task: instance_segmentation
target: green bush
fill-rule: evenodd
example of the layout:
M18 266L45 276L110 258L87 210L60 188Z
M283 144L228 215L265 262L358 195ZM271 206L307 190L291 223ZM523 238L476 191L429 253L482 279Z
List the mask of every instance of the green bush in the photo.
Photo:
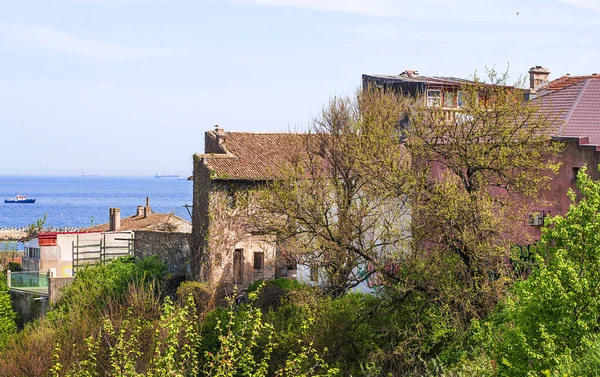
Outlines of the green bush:
M0 348L1 350L8 340L17 330L16 319L16 314L12 307L12 301L10 296L8 293L8 288L5 274L0 272Z
M382 317L376 310L377 298L367 294L353 293L335 298L323 295L317 290L306 289L297 291L284 300L282 305L277 309L268 313L266 319L274 327L274 338L278 345L272 356L272 367L276 368L284 364L288 354L300 351L299 342L312 342L313 347L322 355L325 362L340 369L346 375L363 375L368 363L370 354L376 350L379 329L375 326L381 321Z
M187 300L189 295L192 295L195 305L197 309L198 313L202 313L209 307L209 303L211 299L211 292L208 287L207 283L198 282L194 281L183 281L179 286L176 293L178 300L179 304L184 304Z
M22 268L21 263L15 262L8 262L8 266L7 269L13 272L17 272L22 271Z
M542 371L568 369L579 370L585 364L596 365L598 361L598 347L600 315L600 299L597 294L600 283L600 182L591 181L582 167L577 179L582 199L576 204L576 195L571 192L572 205L566 216L557 216L546 222L540 246L548 251L547 260L535 268L527 280L517 283L509 296L498 308L497 312L485 321L475 322L473 339L480 349L487 350L490 357L496 362L498 374L504 376L537 375Z

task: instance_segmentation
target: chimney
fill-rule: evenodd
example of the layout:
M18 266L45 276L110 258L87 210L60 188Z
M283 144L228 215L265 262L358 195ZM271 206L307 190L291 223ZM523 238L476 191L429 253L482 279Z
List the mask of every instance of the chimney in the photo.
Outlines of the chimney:
M219 125L215 125L215 132L217 137L217 141L219 145L221 145L225 144L226 137L225 133L224 128L220 127Z
M138 217L140 217L144 215L144 206L137 206L137 210L136 215Z
M145 218L146 217L150 215L152 213L151 208L149 205L149 199L150 198L146 197L146 205L143 210L143 214Z
M537 91L534 89L525 89L524 94L525 92L525 96L524 96L526 101L532 100L536 98L537 98Z
M547 85L549 81L548 78L550 71L542 66L537 66L530 68L529 72L530 76L530 89L538 90L540 88Z
M118 208L110 208L109 211L109 231L118 231L120 228L120 209Z

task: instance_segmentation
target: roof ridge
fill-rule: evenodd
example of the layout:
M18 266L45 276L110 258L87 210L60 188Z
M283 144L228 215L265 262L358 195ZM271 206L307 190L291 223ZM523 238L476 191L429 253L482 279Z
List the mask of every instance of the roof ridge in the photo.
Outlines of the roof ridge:
M310 135L313 134L308 132L300 133L291 131L287 132L256 132L236 131L226 131L226 133L237 134L258 135L296 135L301 136Z
M560 89L554 92L559 92L564 89L569 88L575 85L582 84L582 86L579 91L576 97L569 108L558 131L558 135L563 135L564 130L568 123L584 92L589 82L589 79L586 79L585 81Z

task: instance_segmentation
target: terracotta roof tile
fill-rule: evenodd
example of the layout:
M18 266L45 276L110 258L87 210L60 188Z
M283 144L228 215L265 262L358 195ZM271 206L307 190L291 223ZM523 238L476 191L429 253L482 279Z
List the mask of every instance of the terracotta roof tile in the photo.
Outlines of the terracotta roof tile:
M589 138L589 143L593 145L600 145L600 77L589 77L573 85L562 88L538 98L532 101L533 104L539 106L539 113L553 121L556 125L555 136L564 137L576 137L581 138L585 137Z
M225 132L225 146L227 153L203 154L199 155L214 174L216 179L265 180L282 178L284 169L287 164L291 163L300 150L307 145L308 140L312 140L315 135L287 133L259 133ZM206 132L206 137L217 138L214 131Z
M176 230L182 226L187 224L191 226L188 222L172 214L152 213L147 216L142 215L138 216L136 215L120 219L120 226L119 231L136 230L148 230L171 231ZM105 223L83 229L83 232L104 232L109 231L109 223Z
M596 74L584 76L575 76L565 75L558 78L552 81L547 85L545 89L552 90L559 90L572 85L580 83L584 81L589 78L600 78L600 75Z

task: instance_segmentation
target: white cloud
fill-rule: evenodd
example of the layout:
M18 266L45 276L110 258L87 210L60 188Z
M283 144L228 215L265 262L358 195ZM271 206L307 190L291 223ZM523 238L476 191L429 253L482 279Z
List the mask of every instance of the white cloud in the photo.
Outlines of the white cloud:
M129 46L124 46L91 39L86 39L76 36L63 33L53 28L36 26L20 25L13 25L0 30L0 33L13 39L38 43L49 49L76 54L93 58L111 60L124 60L154 58L163 58L176 55L179 51L168 49L163 49Z

